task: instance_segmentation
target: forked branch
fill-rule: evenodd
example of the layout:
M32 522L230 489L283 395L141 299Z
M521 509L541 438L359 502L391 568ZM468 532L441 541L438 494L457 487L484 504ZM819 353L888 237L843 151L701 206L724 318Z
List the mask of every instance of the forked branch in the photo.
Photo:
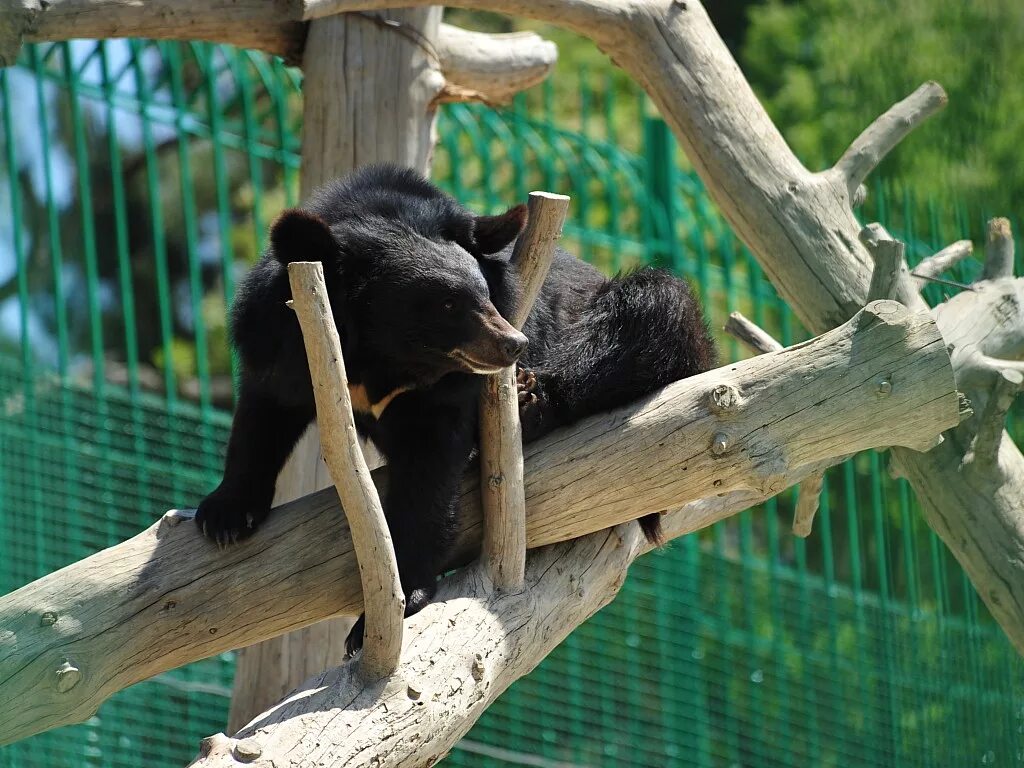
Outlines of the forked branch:
M985 407L980 415L976 432L970 448L964 459L964 466L976 471L988 473L999 473L998 453L1004 430L1005 418L1015 398L1024 384L1024 372L1008 369L999 370Z

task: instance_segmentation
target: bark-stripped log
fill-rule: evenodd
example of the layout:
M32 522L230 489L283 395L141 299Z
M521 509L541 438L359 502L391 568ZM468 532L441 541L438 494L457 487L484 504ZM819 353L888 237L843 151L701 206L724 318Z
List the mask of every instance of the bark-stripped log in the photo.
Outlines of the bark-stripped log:
M559 430L525 448L527 543L530 548L575 538L658 511L690 505L665 517L666 529L676 536L719 520L715 506L690 502L738 493L748 500L774 495L807 475L856 451L895 442L921 448L959 421L959 402L945 345L928 313L911 314L894 302L877 302L838 329L800 345L726 366L673 384L636 403ZM275 511L254 538L222 551L200 537L194 525L176 525L174 516L125 542L47 576L0 599L0 699L26 702L0 719L0 744L47 729L87 719L110 694L135 682L195 660L286 632L333 615L356 615L361 609L359 577L335 491L331 488ZM460 559L465 563L478 552L480 540L479 487L475 467L463 487ZM53 684L54 674L66 658L83 673L76 687L61 692ZM894 385L883 392L877 385L888 376ZM54 622L41 622L43 613L53 614Z

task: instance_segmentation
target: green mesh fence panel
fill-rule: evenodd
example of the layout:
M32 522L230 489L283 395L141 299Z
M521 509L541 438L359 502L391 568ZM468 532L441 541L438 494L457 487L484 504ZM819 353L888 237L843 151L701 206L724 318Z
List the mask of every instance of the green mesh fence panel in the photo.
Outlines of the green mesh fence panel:
M232 398L233 363L226 345L224 314L238 277L261 250L267 224L282 207L297 202L302 75L263 55L203 44L77 41L27 47L17 67L0 71L0 590L4 593L134 534L172 506L191 506L218 481ZM973 592L960 568L921 520L907 485L888 478L882 455L864 454L829 472L815 533L806 541L790 537L791 493L646 557L634 566L621 595L499 699L447 760L453 766L938 766L1005 765L1024 763L1024 667ZM787 343L807 337L708 199L668 131L639 94L609 74L578 73L520 97L506 110L452 104L442 112L435 176L449 191L480 211L494 211L541 187L574 195L566 246L609 271L654 261L692 277L717 329L731 309L740 309ZM0 767L186 765L201 737L224 728L234 659L226 654L159 676L113 696L90 721L0 748ZM952 240L981 231L983 212L937 210L879 181L864 212L907 239L912 262ZM720 337L724 360L744 355L733 341ZM978 264L965 263L954 279L976 277ZM947 288L931 285L927 298L938 302ZM1 699L0 712L24 704Z

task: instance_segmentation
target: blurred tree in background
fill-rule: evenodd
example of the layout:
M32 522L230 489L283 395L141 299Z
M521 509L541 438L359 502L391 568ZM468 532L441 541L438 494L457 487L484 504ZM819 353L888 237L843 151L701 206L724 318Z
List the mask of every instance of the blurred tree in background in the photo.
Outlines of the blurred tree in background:
M811 168L820 169L832 164L856 135L878 114L926 80L937 80L949 92L950 107L919 130L883 163L878 174L906 187L919 199L962 202L970 210L1012 216L1024 190L1024 159L1018 150L1024 124L1024 7L1019 0L801 0L797 2L770 0L749 5L749 28L739 56L745 73L797 155Z

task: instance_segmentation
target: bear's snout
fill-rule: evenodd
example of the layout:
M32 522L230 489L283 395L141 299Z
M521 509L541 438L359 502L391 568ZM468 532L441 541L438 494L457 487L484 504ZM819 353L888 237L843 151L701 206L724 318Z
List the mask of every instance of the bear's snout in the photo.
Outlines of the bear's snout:
M510 324L492 307L488 307L477 315L477 332L474 339L453 351L452 356L460 362L465 369L475 373L486 374L495 373L503 368L514 364L525 351L528 345L527 337Z
M522 333L516 332L514 336L510 336L505 339L503 343L505 352L509 360L509 365L515 362L526 351L528 344L528 339Z

